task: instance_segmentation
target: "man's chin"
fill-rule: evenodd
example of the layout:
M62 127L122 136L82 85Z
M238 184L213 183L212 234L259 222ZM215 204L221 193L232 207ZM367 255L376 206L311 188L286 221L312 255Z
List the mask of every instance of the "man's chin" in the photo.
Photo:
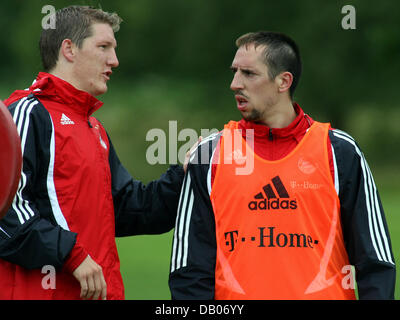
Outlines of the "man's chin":
M258 113L254 112L241 112L242 118L247 121L254 122L255 122L259 121L260 117L260 115Z
M90 93L94 96L99 96L107 92L108 90L108 88L105 84L105 86L100 88L95 88L97 89L92 91L94 92Z

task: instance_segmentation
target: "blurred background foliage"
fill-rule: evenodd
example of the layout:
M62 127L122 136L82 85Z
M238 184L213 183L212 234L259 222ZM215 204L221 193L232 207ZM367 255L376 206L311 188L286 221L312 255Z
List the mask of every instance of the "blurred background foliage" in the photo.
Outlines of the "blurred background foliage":
M229 86L232 76L229 68L236 50L234 40L248 31L268 30L281 31L293 37L300 47L303 63L303 73L294 98L315 120L331 122L332 126L347 131L356 139L364 152L376 179L387 215L396 258L400 243L398 209L398 196L400 189L399 151L397 139L400 135L400 104L397 98L399 83L397 73L400 69L400 6L397 0L371 1L360 0L342 1L289 0L285 1L257 0L240 1L234 0L123 0L41 1L3 0L0 4L0 36L2 47L0 51L0 99L5 99L15 88L27 88L41 68L38 46L43 6L49 4L58 9L72 4L91 5L117 13L125 20L116 36L118 43L117 53L121 64L113 73L108 93L99 98L106 103L96 114L106 127L122 161L135 178L147 182L156 178L166 170L167 164L149 165L146 159L146 150L153 142L146 141L146 133L153 128L164 129L168 137L168 120L177 121L178 129L193 128L200 134L200 129L222 128L229 119L240 119ZM159 236L143 236L117 240L121 255L122 270L126 286L127 299L170 299L167 284L172 233ZM353 5L356 10L356 30L344 30L341 25L343 5Z

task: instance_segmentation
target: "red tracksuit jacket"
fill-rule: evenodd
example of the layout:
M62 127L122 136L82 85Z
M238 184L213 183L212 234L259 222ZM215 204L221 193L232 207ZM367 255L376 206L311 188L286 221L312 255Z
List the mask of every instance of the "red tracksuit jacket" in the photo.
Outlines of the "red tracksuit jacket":
M174 225L179 193L183 174L182 168L177 166L171 168L160 179L145 186L132 178L119 161L105 130L99 121L90 115L102 105L100 101L85 92L78 90L68 83L47 73L40 73L30 89L15 91L6 102L20 133L23 156L23 166L20 184L13 203L7 214L0 222L0 299L79 299L80 285L71 273L89 254L102 268L107 285L107 299L124 299L124 291L120 270L120 265L114 236L168 232ZM55 288L49 288L43 283L47 274L42 267L47 265L53 266L57 270Z

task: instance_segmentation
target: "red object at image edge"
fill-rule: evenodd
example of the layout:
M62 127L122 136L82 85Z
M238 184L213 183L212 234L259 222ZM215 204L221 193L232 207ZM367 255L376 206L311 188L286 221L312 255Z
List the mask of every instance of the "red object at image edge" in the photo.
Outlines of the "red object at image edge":
M22 160L21 143L17 128L12 118L10 113L4 104L0 99L0 220L4 216L11 204L16 193L21 174Z

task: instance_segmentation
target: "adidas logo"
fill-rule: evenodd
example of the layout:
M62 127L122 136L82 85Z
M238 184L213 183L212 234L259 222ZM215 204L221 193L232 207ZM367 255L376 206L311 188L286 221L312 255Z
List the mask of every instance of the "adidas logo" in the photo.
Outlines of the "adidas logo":
M62 114L60 122L63 125L69 125L69 124L73 125L75 123L63 113Z
M250 210L274 210L281 209L285 210L292 209L292 210L297 209L297 200L290 200L290 197L279 176L276 176L271 180L274 187L275 191L274 190L270 183L262 187L264 192L260 192L254 196L254 200L249 202L248 206ZM277 197L276 193L278 194L279 198Z

